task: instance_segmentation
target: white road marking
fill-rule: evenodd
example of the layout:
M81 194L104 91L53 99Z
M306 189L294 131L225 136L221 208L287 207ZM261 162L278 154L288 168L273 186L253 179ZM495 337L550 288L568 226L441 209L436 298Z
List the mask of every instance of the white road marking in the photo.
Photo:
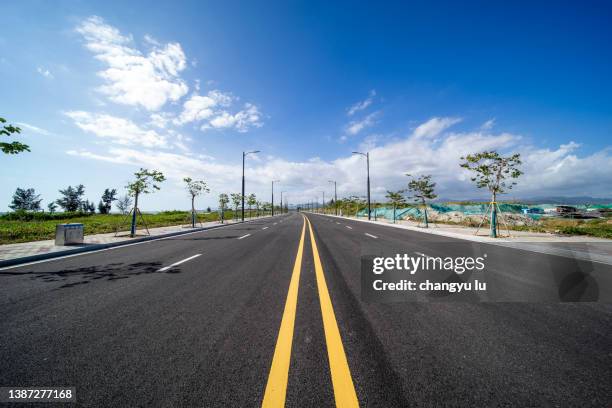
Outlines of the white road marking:
M426 257L426 258L430 258L431 257L423 253L419 252L415 252L415 254Z
M198 257L202 255L201 254L197 254L195 255L190 257L174 263L168 266L162 268L157 271L159 272L163 272L175 266L177 266L188 261Z
M352 229L352 227L347 225L346 228L351 229Z
M240 237L239 237L236 239L240 240L244 238L248 237L252 234L247 234L245 235L244 235Z
M273 225L277 225L276 221Z
M101 252L110 251L136 245L141 245L154 242L166 240L170 240L183 237L188 235L197 234L214 230L238 224L239 223L227 223L211 228L204 228L200 230L178 234L177 235L167 236L136 242L123 244L110 247L89 251L85 251L73 254L61 255L56 257L21 263L4 267L0 267L0 271L14 269L37 264L59 261L69 258L93 254Z
M378 237L374 235L367 233L365 233L365 235L375 239L379 238Z
M338 223L337 221L336 224L340 225L339 221Z
M268 226L264 227L261 229L264 230L268 228Z

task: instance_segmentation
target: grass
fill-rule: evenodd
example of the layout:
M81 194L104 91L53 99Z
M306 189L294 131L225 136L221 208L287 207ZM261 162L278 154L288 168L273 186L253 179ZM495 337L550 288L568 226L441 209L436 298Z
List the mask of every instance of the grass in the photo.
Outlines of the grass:
M79 214L70 214L64 219L57 213L53 219L44 219L18 220L4 216L0 217L0 244L4 244L54 239L56 224L67 223L83 223L85 235L104 233L114 233L121 226L121 231L128 231L130 226L128 219L122 226L122 221L125 219L125 215L115 214L104 215L100 214L89 215ZM143 214L149 228L186 224L190 224L190 212L182 211L168 211L155 214ZM198 214L199 222L206 222L219 220L217 212ZM233 215L231 211L226 211L225 218L230 220ZM138 228L142 227L139 220Z

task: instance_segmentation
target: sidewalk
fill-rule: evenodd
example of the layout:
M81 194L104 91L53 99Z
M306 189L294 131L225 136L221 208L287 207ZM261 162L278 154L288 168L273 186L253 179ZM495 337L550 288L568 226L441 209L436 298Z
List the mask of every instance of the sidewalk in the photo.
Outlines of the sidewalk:
M368 221L367 218L337 216L341 218L345 218L365 222L380 224L388 226L454 238L505 246L536 252L562 256L612 265L612 240L608 239L586 236L571 236L525 231L516 231L510 230L510 237L506 230L500 231L501 237L497 238L488 237L489 232L488 228L481 228L476 236L476 228L457 225L439 224L430 224L429 228L424 228L417 222L406 220L399 220L394 224L391 220L381 219ZM336 217L335 215L325 214L329 216Z
M0 245L0 267L7 266L11 264L34 261L48 257L59 256L122 245L175 235L215 228L224 225L232 224L237 222L231 220L227 220L223 225L215 221L198 224L195 229L188 225L181 225L151 228L149 229L150 235L146 235L146 230L138 230L136 235L133 239L129 235L129 231L122 231L116 237L114 233L110 233L87 235L84 238L84 243L80 245L60 246L56 246L54 240L46 240L21 243ZM245 222L251 221L248 218Z

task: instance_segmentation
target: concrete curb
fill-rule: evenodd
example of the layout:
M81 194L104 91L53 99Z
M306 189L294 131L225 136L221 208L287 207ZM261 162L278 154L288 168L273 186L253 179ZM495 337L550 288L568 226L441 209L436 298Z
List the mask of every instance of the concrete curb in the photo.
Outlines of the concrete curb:
M116 247L161 239L188 234L215 229L232 225L242 224L242 222L227 224L222 224L206 227L201 227L192 229L185 231L180 231L153 236L150 236L117 242L101 244L93 244L81 247L46 253L10 259L0 261L0 274L2 268L44 260L83 253ZM243 223L248 223L256 220L248 220ZM258 219L269 218L263 217Z

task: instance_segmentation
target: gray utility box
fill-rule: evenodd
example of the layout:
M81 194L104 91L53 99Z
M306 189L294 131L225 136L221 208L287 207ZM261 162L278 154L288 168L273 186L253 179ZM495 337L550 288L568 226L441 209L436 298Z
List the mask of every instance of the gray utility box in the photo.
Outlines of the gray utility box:
M83 244L84 236L84 231L83 224L79 223L70 223L68 224L60 224L56 225L55 245L58 246L70 245Z

